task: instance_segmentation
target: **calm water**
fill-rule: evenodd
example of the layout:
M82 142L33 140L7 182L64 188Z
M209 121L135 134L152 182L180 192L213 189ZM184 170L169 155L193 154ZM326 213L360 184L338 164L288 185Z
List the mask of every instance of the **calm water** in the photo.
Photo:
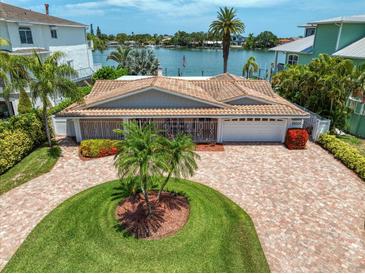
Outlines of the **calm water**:
M169 76L177 76L179 72L183 76L210 76L222 73L223 69L223 65L222 50L216 49L177 49L153 48L155 53L160 62L164 75ZM228 64L228 71L233 74L240 75L242 74L242 67L250 56L254 56L260 67L260 72L258 73L261 78L265 78L266 73L270 69L270 65L274 62L275 56L274 52L262 51L249 51L241 49L231 49L230 52ZM99 64L113 66L117 63L113 61L106 61L106 58L113 49L109 49L103 52L96 51L93 55L94 59L94 63ZM279 62L284 62L285 55L279 55ZM183 65L185 62L185 68Z

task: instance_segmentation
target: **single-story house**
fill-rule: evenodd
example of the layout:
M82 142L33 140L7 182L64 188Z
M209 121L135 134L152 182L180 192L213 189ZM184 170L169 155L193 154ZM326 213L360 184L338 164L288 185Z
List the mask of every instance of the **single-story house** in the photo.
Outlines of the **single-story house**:
M75 136L78 142L85 139L104 138L121 138L112 131L121 127L124 121L134 120L140 123L153 122L158 130L166 136L172 137L181 132L190 134L196 143L257 142L269 142L284 143L288 128L302 128L304 119L309 118L309 114L282 98L273 91L270 83L263 80L249 80L229 74L223 74L204 80L190 80L171 78L159 76L142 78L135 80L102 80L96 82L90 94L82 102L72 105L55 116L55 125L58 132L63 132L69 136Z

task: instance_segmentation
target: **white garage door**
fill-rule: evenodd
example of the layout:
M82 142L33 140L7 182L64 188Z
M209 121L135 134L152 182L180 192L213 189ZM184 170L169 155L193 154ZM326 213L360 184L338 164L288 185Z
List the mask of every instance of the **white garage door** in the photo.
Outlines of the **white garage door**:
M284 139L286 132L286 124L285 120L263 119L233 119L229 120L224 120L223 123L222 138L223 142L277 142L282 143Z

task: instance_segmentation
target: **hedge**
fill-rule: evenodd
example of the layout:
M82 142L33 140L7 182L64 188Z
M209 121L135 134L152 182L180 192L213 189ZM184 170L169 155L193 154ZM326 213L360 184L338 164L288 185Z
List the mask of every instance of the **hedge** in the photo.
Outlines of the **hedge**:
M334 155L334 157L338 159L345 165L359 175L360 178L365 179L365 157L355 148L350 145L340 140L334 135L325 134L319 137L318 143L324 148Z
M118 142L120 142L116 140L104 139L92 139L88 140L85 140L81 141L80 148L80 153L83 157L90 158L96 158L114 155L118 152Z
M0 121L0 174L2 174L16 164L31 152L34 148L43 143L46 139L45 133L42 122L39 116L36 112L26 114L13 116L6 120Z

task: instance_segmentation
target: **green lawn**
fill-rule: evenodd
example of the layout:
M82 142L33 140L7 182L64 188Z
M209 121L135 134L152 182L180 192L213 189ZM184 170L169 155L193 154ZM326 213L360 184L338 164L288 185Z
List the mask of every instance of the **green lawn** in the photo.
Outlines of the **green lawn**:
M120 199L111 199L112 195L120 184L117 180L85 191L69 199L51 213L36 227L5 268L4 272L266 272L270 271L263 252L253 224L249 216L239 207L223 195L208 187L188 181L176 181L170 184L169 189L185 193L189 197L191 208L188 223L176 235L160 240L138 240L132 237L124 236L116 227L115 210Z
M0 195L16 187L29 181L30 180L50 171L53 167L57 161L60 155L60 148L56 146L51 149L47 147L42 147L35 150L26 157L20 162L12 168L5 173L0 176Z
M336 137L343 141L358 149L363 156L365 156L365 140L361 139L351 135L346 135L342 136L338 136Z

